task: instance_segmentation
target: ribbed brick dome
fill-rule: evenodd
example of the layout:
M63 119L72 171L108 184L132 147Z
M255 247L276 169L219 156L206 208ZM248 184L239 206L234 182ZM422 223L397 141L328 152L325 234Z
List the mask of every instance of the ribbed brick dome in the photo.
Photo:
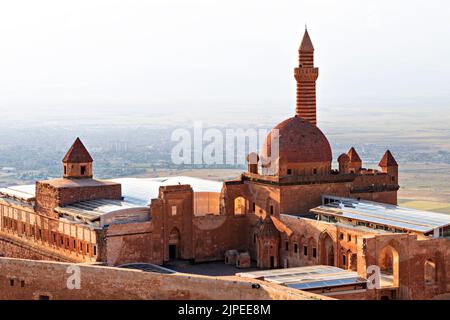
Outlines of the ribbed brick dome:
M279 151L280 161L291 163L332 162L332 153L330 145L327 138L318 127L303 119L295 116L278 124L274 129L278 129L279 137ZM272 148L271 144L272 130L266 138L261 151L263 157L268 158L271 156Z

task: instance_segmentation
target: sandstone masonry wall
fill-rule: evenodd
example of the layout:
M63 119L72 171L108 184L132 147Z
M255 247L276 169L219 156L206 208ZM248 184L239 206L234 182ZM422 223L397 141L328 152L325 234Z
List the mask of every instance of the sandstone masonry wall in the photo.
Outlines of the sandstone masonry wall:
M134 270L93 266L79 264L81 278L80 289L68 290L67 281L71 274L66 271L71 264L54 262L47 262L4 258L0 258L0 299L37 299L47 297L51 299L66 300L76 299L87 300L94 299L98 300L107 299L185 299L190 300L217 299L244 300L297 299L301 300L310 299L329 299L325 297L259 281L246 281L237 277L223 278L177 274L168 275L155 273L150 273ZM258 289L252 288L252 283L258 283L262 286Z

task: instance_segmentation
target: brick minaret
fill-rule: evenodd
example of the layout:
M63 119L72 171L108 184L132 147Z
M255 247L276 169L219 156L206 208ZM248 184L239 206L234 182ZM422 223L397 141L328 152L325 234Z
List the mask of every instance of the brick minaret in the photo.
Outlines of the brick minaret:
M314 68L314 48L308 33L306 29L299 49L299 67L294 69L294 73L297 84L296 111L296 116L300 117L316 125L317 121L316 116L316 81L318 77L318 68Z

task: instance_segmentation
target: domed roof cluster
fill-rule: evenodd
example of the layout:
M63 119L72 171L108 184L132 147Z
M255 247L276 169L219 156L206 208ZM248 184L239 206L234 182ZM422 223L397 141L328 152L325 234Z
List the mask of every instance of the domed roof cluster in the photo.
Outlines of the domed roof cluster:
M278 154L281 161L292 163L332 162L332 152L331 147L327 138L318 127L299 117L295 116L278 124L268 135L262 149L262 157L267 159L276 154L274 148L278 146Z

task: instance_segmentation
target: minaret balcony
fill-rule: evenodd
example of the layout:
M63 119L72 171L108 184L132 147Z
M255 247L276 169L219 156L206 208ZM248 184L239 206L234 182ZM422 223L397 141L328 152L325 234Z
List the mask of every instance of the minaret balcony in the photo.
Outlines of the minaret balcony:
M319 68L304 68L300 67L294 69L294 75L296 80L299 81L316 81L318 77L319 72Z

